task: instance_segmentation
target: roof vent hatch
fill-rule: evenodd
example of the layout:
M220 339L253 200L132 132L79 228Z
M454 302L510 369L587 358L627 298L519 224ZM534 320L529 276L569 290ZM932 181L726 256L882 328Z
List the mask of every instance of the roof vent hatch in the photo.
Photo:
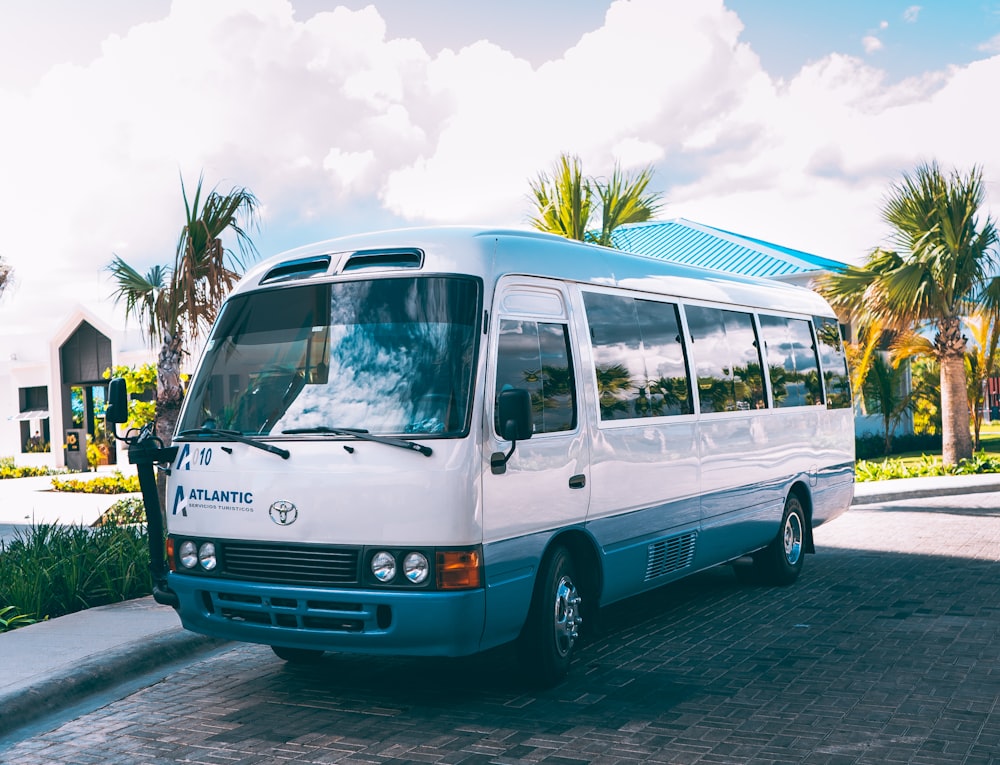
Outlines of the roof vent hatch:
M343 267L342 272L362 270L372 268L392 269L403 268L421 268L423 261L423 252L418 249L404 248L373 250L355 252L348 258Z
M264 284L288 281L307 278L326 273L331 263L331 258L328 254L324 256L287 261L269 270L261 280L259 284Z

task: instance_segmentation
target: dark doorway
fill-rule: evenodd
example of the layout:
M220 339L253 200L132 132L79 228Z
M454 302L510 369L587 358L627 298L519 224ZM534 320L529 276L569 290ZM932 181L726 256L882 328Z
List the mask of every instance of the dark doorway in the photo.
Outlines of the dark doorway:
M107 464L115 462L114 439L109 437L105 429L104 416L106 383L102 374L112 365L110 340L85 320L60 348L60 360L62 389L61 402L63 418L66 466L71 469L84 470L89 467L88 448L91 452L91 461Z

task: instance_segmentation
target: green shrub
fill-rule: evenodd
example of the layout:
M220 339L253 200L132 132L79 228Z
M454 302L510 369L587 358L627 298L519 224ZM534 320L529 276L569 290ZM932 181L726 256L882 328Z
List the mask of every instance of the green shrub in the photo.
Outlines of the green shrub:
M115 501L102 516L98 524L102 525L109 524L116 524L120 525L141 523L145 523L145 512L144 503L141 497L128 497Z
M18 614L16 606L7 606L0 609L0 633L8 631L35 623L36 620L25 614Z
M902 453L922 451L940 451L942 442L940 434L908 434L895 436L892 441L892 453ZM884 436L880 434L871 434L855 438L856 459L861 460L869 460L879 457L885 457Z
M858 482L917 477L956 475L965 475L1000 472L1000 456L979 451L970 460L962 460L956 465L945 466L938 457L923 454L918 462L899 459L886 459L879 461L857 460L855 468L855 475Z
M143 526L107 524L93 528L81 526L57 526L44 524L30 527L27 531L18 533L10 543L0 542L0 601L35 619L52 618L91 607L148 595L151 591L147 534Z
M52 486L55 491L106 494L131 493L140 491L138 476L125 476L120 471L116 471L110 475L87 479L52 479Z
M58 474L65 471L54 470L50 468L41 466L17 466L13 457L0 457L0 479L30 477L52 475Z

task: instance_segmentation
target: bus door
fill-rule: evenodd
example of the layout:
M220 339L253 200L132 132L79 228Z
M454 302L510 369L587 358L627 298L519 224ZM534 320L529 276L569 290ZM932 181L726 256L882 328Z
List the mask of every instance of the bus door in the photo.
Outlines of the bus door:
M526 607L535 570L547 539L555 529L585 522L589 504L589 450L580 398L578 353L570 326L567 293L559 282L522 278L500 282L490 324L490 360L487 373L483 446L483 524L488 588L507 583L506 593L528 589L515 596ZM499 438L495 403L500 390L525 389L530 395L533 420L532 438L517 442L505 465L498 467L496 455L510 454L511 442ZM498 601L495 593L488 600L488 622Z

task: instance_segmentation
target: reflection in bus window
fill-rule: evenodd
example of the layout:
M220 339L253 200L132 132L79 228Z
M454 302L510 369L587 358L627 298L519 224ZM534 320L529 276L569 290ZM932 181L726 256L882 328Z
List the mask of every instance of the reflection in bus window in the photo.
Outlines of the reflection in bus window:
M826 317L814 317L813 321L818 341L818 349L822 366L827 408L831 409L850 408L852 404L850 380L846 359L842 344L839 324L835 319Z
M760 319L775 407L788 407L822 404L822 395L817 358L808 321L761 314Z
M533 416L533 433L541 433L573 430L576 426L575 384L572 368L567 329L565 325L539 322L502 319L500 323L496 390L497 396L503 390L513 388L527 389L531 397ZM499 423L495 423L495 428L499 433Z
M685 306L692 346L692 354L695 366L701 412L744 411L766 407L759 350L751 315L747 313L699 306Z
M670 303L588 292L584 296L592 342L601 416L601 420L611 420L693 413L677 307Z
M205 423L247 435L275 433L290 429L328 427L365 429L374 434L454 435L467 431L479 317L479 284L470 278L430 277L382 279L291 287L237 295L228 302L207 345L202 370L191 389L181 429L202 427Z

